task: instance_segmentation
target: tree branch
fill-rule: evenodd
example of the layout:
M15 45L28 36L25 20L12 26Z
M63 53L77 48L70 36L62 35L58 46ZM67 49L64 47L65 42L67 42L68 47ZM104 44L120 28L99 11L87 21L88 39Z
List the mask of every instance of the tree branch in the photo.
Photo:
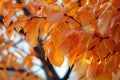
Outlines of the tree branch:
M40 59L43 64L43 69L44 69L48 79L51 80L60 80L59 76L58 75L54 69L52 65L49 61L50 60L45 61L45 52L42 46L43 46L41 38L39 41L38 39L38 43L39 45L38 46L34 48L38 55L37 54L38 59L39 57Z
M75 19L74 18L73 16L70 16L66 14L63 15L68 17L80 25L81 28L82 26L82 24Z
M69 69L65 75L62 80L67 80L73 68L73 66L70 68Z
M20 68L17 70L12 67L8 67L6 68L0 67L0 70L4 70L5 69L9 71L14 71L25 72L26 70L22 68Z

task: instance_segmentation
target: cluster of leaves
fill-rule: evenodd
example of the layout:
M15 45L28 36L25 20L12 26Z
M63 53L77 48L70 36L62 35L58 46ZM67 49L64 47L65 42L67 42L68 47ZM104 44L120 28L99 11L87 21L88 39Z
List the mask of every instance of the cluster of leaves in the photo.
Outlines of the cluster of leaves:
M26 52L24 51L26 50L21 48L17 45L21 42L25 40L24 39L22 35L20 34L16 34L16 36L13 32L13 36L9 39L8 40L5 38L5 34L3 33L1 33L0 36L0 80L13 80L17 78L17 80L33 80L33 79L37 80L41 80L43 79L39 77L32 73L31 73L25 69L24 70L25 66L29 69L30 69L35 65L41 66L37 64L34 64L33 62L34 58L36 59L34 60L39 60L38 58L34 56L35 54L35 52L31 50L31 54L29 54ZM13 38L14 40L14 36L15 38L17 35L17 39L19 35L20 39L18 42L15 42L12 40L9 40ZM15 51L10 51L11 48L15 49L13 50ZM15 73L13 74L11 73L12 70ZM26 73L22 75L24 76L21 76L21 73ZM2 31L2 27L0 30L1 31ZM22 55L24 54L27 56ZM12 76L10 75L12 74ZM20 56L17 56L18 55Z
M8 2L1 0L0 6L2 5L0 14L5 14L4 23L6 25L7 29L7 33L10 38L12 33L15 28L18 32L19 31L23 30L27 41L31 47L35 47L37 44L38 39L43 39L43 45L45 52L45 60L49 59L51 63L52 64L56 66L61 66L64 61L64 55L67 56L70 68L73 64L75 70L78 74L81 79L89 80L88 79L107 80L112 80L110 79L117 80L119 76L120 75L114 77L114 75L119 73L120 67L120 31L119 32L120 26L120 0L64 0L60 3L59 4L57 0L32 0L27 3L23 0L19 3L15 3L15 4L12 3L8 0ZM25 9L29 13L24 13L20 15L15 14L22 9L23 13ZM16 17L16 20L13 20L13 17ZM5 4L8 3L9 5Z
M23 71L24 72L17 71L12 74L10 75L12 76L9 76L9 72L5 69L4 70L0 70L0 79L3 80L17 80L15 79L20 80L41 80L43 79L37 76L32 73L25 72ZM10 68L9 67L9 69L10 69ZM22 75L21 76L21 74L22 74Z

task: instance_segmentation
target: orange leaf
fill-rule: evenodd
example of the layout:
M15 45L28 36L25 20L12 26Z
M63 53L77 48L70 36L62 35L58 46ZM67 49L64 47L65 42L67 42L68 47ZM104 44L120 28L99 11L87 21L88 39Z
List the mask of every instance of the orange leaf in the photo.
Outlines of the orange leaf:
M3 12L1 11L3 10L2 7L4 3L4 0L1 0L0 3L0 14L1 16Z
M112 9L110 4L108 4L108 5L101 15L98 21L98 29L101 35L105 35L108 31L110 24L111 16L112 18L113 9Z
M14 24L10 25L10 26L6 28L6 32L9 38L11 36L15 26L15 24Z
M99 73L101 74L97 75L96 80L112 80L112 78L111 74L107 72L102 72L104 73Z
M110 72L112 72L119 68L120 63L119 59L120 61L120 54L119 56L120 53L118 52L115 53L107 59L107 70Z
M56 2L58 0L47 0L47 3L50 4Z
M79 45L71 50L71 51L68 55L68 63L71 68L76 58L77 54L82 53L84 51L83 46L83 45L79 43Z
M18 32L23 28L27 21L28 17L26 16L19 16L17 21L14 21L16 22L12 24L15 24L15 27ZM25 18L22 18L23 17Z
M86 75L87 70L89 66L89 60L85 59L81 59L83 60L78 60L75 64L74 69L77 73L80 78L81 78Z
M48 57L50 61L53 65L58 66L60 67L64 61L64 56L62 52L58 46L59 45L57 45L53 42L50 43L53 45L51 49L50 48L50 53L49 53Z
M10 8L8 12L8 15L3 19L5 20L3 20L5 25L8 26L9 26L10 23L16 9L22 8L22 5L18 4L13 4Z
M2 28L2 24L0 22L0 31Z
M3 34L0 34L0 44L4 41L4 37Z
M36 23L36 20L33 19L31 20L24 25L23 29L25 33Z
M26 26L29 27L29 28L26 33L26 39L28 42L30 46L35 47L37 45L38 33L38 29L37 22L33 24L31 24L30 26Z
M64 36L66 37L62 39L64 40L62 40L60 46L64 54L69 54L71 50L75 48L79 43L80 39L80 32L76 30L71 30L62 34L66 35Z

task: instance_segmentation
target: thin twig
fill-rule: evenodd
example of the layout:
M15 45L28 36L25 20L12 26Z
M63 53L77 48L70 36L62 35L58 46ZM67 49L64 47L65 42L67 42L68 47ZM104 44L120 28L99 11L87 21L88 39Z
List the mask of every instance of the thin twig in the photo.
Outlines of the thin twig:
M70 16L66 14L63 15L68 17L80 25L81 28L82 26L82 24L75 19L74 20L73 16Z

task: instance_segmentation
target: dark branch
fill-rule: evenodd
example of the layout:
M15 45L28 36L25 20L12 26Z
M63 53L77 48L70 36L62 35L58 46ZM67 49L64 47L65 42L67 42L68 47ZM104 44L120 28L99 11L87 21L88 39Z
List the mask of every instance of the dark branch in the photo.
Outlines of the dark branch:
M22 68L20 70L20 68L17 70L12 67L10 67L4 68L0 67L0 70L4 70L5 69L9 71L14 71L25 72L26 70Z
M120 12L120 8L116 9Z
M40 17L36 16L33 16L29 19L31 20L35 18L42 19L46 19L46 17L44 16Z
M30 11L26 8L23 8L23 11L25 15L30 16L31 15Z
M16 0L18 4L19 2L21 5L22 1L23 0Z
M78 0L77 2L78 6L82 7L81 6L81 0Z
M69 69L62 80L67 80L73 68L73 66L70 68Z
M43 44L41 43L44 42L40 39L39 41L38 39L38 46L34 48L38 55L37 54L38 59L39 57L42 63L43 63L43 67L42 67L45 71L46 75L48 79L49 80L60 80L60 79L58 75L54 69L52 65L49 61L50 60L45 61L45 52L43 48Z
M4 16L0 15L0 23L2 23L3 25L4 21L3 23Z
M81 28L82 26L82 24L75 19L74 20L73 16L70 16L66 14L63 15L68 17L80 25Z

